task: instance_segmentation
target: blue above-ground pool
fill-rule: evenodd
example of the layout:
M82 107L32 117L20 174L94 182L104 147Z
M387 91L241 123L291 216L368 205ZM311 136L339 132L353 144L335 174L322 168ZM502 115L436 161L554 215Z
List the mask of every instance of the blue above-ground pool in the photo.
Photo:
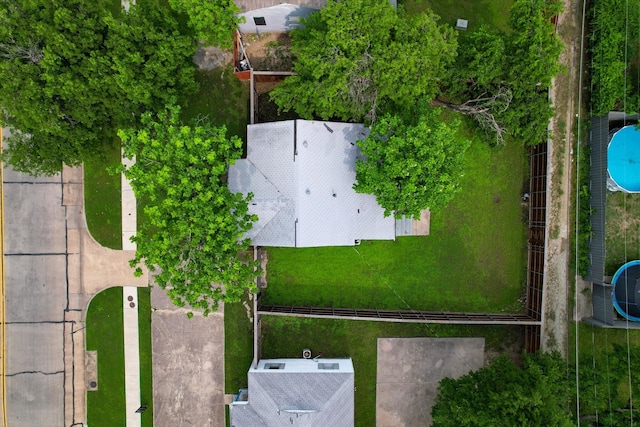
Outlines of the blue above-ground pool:
M629 320L640 322L640 260L635 260L627 263L618 269L613 277L612 284L614 285L613 296L613 303L616 310L620 315Z
M640 131L636 130L634 125L630 125L622 128L613 135L609 144L607 154L609 175L618 187L624 191L631 193L640 192Z

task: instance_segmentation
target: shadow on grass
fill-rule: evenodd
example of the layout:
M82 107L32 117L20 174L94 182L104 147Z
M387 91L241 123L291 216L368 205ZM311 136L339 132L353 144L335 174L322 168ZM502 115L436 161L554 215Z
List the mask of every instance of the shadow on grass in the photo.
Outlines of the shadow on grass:
M120 139L114 136L111 143L103 152L84 162L84 185L85 213L88 229L92 236L99 244L112 249L122 249L122 241L121 232L122 228L121 209L121 178L119 174L114 175L109 173L108 169L119 165L121 160Z

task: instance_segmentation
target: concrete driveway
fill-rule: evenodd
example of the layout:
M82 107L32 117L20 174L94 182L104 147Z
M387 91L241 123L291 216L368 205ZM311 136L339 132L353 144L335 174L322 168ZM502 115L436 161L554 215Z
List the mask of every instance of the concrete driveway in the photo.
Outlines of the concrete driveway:
M186 314L189 310L174 306L169 300L164 290L154 285L151 290L152 320L153 378L154 427L184 427L188 426L221 427L225 425L224 384L224 317L222 308L206 317L194 311L194 318L188 319Z
M437 395L437 387L440 380L445 377L457 378L484 365L484 338L379 338L378 343L377 356L376 427L399 427L428 426L432 424L431 410Z

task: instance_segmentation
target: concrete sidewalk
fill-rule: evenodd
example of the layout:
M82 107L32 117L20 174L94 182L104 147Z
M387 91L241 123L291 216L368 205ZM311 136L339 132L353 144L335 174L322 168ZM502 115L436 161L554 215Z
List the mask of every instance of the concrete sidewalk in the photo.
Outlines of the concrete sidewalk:
M136 412L141 406L140 377L140 364L138 318L138 307L137 288L133 286L123 286L123 295L124 344L125 368L126 427L141 427L141 414ZM131 251L135 254L136 244L131 241L131 237L135 235L137 229L136 200L129 180L121 173L121 210L122 232L122 250ZM122 152L122 162L127 168L135 164L135 159L127 160Z
M138 307L137 288L132 286L124 286L123 291L124 351L125 381L126 421L126 427L141 427L141 414L136 412L141 405L140 390L140 365L139 342L138 319Z

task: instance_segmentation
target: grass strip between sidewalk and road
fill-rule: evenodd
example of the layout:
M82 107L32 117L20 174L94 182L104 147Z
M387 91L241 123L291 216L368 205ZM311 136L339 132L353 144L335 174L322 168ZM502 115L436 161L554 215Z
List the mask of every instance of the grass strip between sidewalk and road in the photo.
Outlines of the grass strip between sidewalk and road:
M87 424L92 427L102 427L125 426L126 420L124 354L124 336L122 287L113 287L105 290L96 295L90 303L86 319L86 349L97 351L98 391L87 391ZM141 404L148 407L141 417L143 427L153 427L152 361L150 288L138 288L138 310L140 361L140 382Z
M114 137L111 145L102 153L84 162L84 186L85 212L88 230L95 240L103 246L113 249L122 249L121 182L121 174L110 174L108 169L117 167L121 161L120 138Z

